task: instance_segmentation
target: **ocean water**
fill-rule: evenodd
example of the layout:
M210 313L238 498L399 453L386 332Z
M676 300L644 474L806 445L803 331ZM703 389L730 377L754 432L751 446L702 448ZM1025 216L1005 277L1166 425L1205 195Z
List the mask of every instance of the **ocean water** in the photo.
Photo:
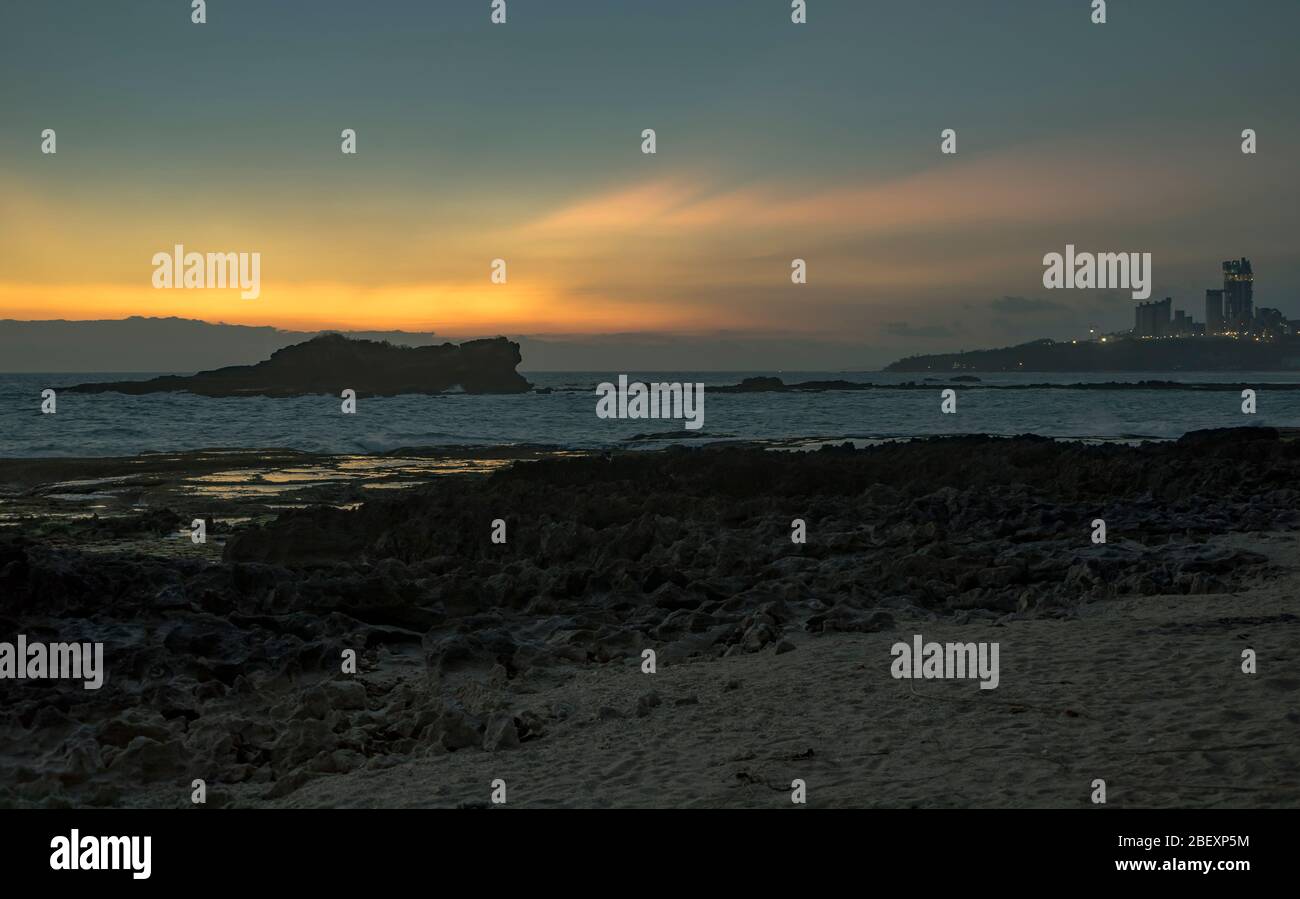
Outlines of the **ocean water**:
M1248 425L1300 428L1300 391L1269 391L1269 384L1300 383L1300 373L1032 373L980 374L980 385L958 385L958 414L940 414L940 383L923 390L884 389L860 392L720 394L707 389L757 375L778 375L788 384L806 380L839 379L888 385L924 379L915 373L766 372L628 372L629 380L704 382L704 427L687 431L680 420L603 420L596 417L596 383L617 380L618 373L524 372L537 387L552 387L552 394L359 397L356 415L342 415L338 396L214 399L179 392L136 396L59 392L56 415L40 414L41 389L85 382L153 377L157 374L0 374L0 458L125 456L143 452L225 448L282 448L331 453L384 452L401 448L532 444L572 448L659 447L672 443L735 439L879 439L965 433L1010 435L1030 433L1059 438L1132 440L1175 438L1193 429ZM1258 391L1258 414L1244 415L1236 391L1142 390L980 389L981 385L1128 381L1247 384Z

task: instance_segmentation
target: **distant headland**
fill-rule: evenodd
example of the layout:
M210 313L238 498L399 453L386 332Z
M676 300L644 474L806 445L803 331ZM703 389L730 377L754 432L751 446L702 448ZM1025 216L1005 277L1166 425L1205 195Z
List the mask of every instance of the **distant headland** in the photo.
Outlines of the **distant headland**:
M1010 347L954 353L910 356L891 363L883 370L891 372L1076 372L1283 371L1300 370L1300 336L1286 336L1267 341L1226 337L1189 337L1152 340L1108 336L1104 339L1085 341L1060 341L1042 339Z
M1189 312L1173 309L1173 298L1136 304L1134 327L1126 331L1067 341L1044 339L1006 348L907 357L888 365L884 371L903 372L981 371L985 372L1194 371L1271 371L1300 370L1300 320L1288 320L1279 309L1254 306L1252 261L1246 257L1222 262L1223 287L1205 291L1205 322L1197 322Z

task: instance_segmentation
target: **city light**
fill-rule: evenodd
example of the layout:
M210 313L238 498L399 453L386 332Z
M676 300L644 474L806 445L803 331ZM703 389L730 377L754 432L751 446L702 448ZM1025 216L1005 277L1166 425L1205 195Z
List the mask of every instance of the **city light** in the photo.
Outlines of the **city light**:
M1189 312L1172 309L1173 298L1140 303L1135 308L1135 323L1129 335L1138 339L1172 339L1203 336L1217 336L1231 338L1252 338L1257 342L1300 333L1300 321L1288 321L1278 309L1254 307L1253 288L1253 269L1249 258L1243 258L1222 262L1223 288L1206 290L1204 323L1197 323Z

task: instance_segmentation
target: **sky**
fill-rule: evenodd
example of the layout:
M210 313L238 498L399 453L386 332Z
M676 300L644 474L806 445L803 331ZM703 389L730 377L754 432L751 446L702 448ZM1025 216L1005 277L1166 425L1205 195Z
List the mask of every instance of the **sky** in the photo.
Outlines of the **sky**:
M108 319L159 315L294 330L428 330L449 338L502 334L568 346L621 341L645 354L673 345L700 369L725 344L729 365L755 368L878 365L911 353L969 349L1131 327L1133 300L1126 291L1044 290L1042 256L1073 244L1082 251L1152 253L1153 292L1202 319L1204 289L1218 285L1221 260L1244 255L1254 261L1256 302L1300 319L1300 125L1296 124L1300 6L1295 0L1111 0L1104 26L1091 23L1091 0L808 0L808 24L791 24L789 0L508 0L506 25L490 24L490 0L210 0L205 25L191 24L190 0L6 0L0 7L0 319ZM261 253L261 296L244 300L236 290L155 290L152 257L179 244L192 251ZM340 153L341 129L356 129L357 155ZM792 259L807 260L808 284L791 284ZM1258 153L1241 153L1242 129L1257 130ZM40 153L44 128L57 131L57 154ZM956 131L957 154L940 153L940 132ZM641 153L644 128L656 129L657 153ZM495 258L507 262L507 283L490 282Z

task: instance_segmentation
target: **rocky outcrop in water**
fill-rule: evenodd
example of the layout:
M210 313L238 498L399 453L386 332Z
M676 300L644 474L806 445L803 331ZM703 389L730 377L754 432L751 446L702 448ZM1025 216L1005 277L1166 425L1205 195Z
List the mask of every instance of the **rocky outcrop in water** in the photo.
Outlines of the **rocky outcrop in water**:
M521 393L532 387L515 369L521 360L519 345L502 337L426 347L405 347L377 341L352 339L334 333L275 351L267 361L248 366L233 366L186 376L165 376L149 380L82 384L63 389L87 393L115 392L129 394L182 391L213 397L264 396L293 396L311 394L338 394L347 387L359 395L384 396L415 393L428 394L459 390L469 393Z

